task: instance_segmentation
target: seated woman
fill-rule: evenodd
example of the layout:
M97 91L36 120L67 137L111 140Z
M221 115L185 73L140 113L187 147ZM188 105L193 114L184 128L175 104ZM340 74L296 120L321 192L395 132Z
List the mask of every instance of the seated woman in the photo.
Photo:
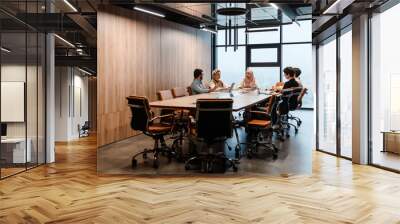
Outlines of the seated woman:
M245 73L245 77L241 83L239 88L253 88L251 89L257 88L256 82L253 71L252 72L251 68L248 68Z
M224 83L220 78L221 78L221 71L219 69L215 69L212 73L212 78L209 83L208 86L211 90L212 89L216 88L218 91L218 89L227 88L227 87Z

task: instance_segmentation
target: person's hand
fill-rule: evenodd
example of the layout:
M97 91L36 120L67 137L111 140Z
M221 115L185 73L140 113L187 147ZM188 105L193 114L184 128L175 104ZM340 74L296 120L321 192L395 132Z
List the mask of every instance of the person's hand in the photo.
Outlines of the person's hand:
M209 92L213 92L217 90L218 86L217 85L213 87L215 88L210 89Z

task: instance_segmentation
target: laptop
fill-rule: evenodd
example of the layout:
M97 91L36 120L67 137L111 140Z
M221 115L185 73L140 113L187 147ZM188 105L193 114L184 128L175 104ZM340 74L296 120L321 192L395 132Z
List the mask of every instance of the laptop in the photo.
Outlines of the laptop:
M234 96L232 92L233 89L235 85L235 83L232 83L228 90L229 90L229 93L232 98Z

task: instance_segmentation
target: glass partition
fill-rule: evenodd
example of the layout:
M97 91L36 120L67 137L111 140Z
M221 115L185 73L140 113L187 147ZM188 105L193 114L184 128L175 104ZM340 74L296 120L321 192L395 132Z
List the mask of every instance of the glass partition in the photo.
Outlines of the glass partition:
M37 166L37 165L45 163L45 60L46 56L45 51L45 35L28 24L16 19L11 16L0 12L0 44L1 50L0 65L1 97L0 101L1 121L0 168L0 178L4 178ZM18 6L21 12L36 13L43 9L39 6L41 1L33 2L19 2ZM15 4L11 2L1 2L0 6L4 6L4 4Z
M336 109L337 94L336 85L337 81L336 76L337 76L336 65L336 36L321 45L320 44L318 50L318 68L319 66L318 75L318 100L317 104L318 110L318 121L317 125L318 131L317 148L320 150L336 154L337 148L337 127L336 120L337 116Z
M370 119L372 123L370 124L371 142L371 162L376 165L400 171L400 102L398 98L400 94L400 76L398 58L398 53L400 50L399 35L398 30L394 28L398 26L398 22L400 19L400 4L399 4L379 14L373 15L371 22L372 35L371 64L372 68L371 77Z

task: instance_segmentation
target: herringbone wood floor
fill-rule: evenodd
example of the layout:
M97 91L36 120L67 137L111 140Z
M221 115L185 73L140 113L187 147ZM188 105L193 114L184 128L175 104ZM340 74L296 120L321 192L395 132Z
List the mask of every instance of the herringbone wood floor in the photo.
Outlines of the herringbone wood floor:
M83 141L57 145L57 163L41 167L7 179L0 182L0 223L210 223L386 223L400 223L400 175L371 167L354 165L347 161L317 152L313 153L313 176L267 177L188 177L174 178L170 177L152 178L125 176L96 176L96 151L94 138L87 138Z

